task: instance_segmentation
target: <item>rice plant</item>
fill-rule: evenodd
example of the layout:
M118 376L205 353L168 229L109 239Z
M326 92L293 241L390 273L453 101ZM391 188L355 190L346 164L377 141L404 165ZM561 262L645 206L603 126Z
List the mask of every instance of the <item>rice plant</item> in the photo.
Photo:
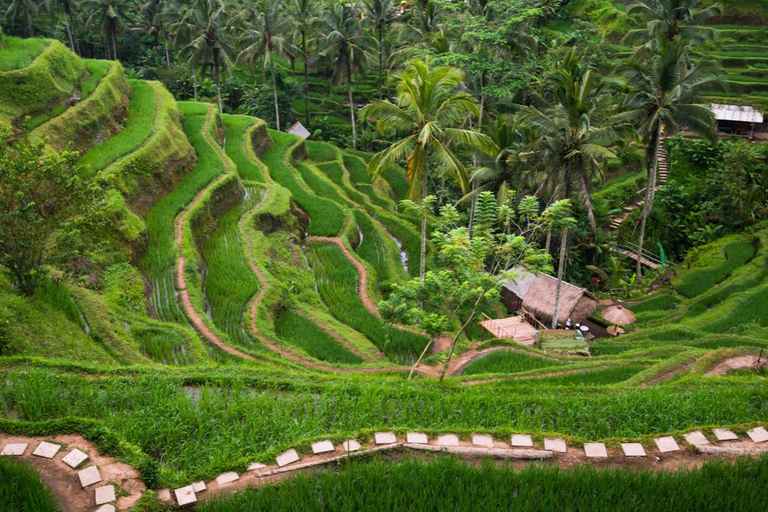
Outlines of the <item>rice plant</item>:
M246 152L245 145L252 142L249 140L245 140L248 129L258 121L254 118L245 116L223 115L221 118L226 130L226 139L225 150L230 159L236 164L238 173L243 180L258 182L264 182L264 178L258 165L251 160Z
M298 347L312 357L319 360L333 363L356 364L362 363L363 359L346 348L337 340L306 317L288 310L278 313L275 319L275 332L281 340Z
M464 375L470 375L488 373L513 373L547 367L553 367L553 370L557 370L562 363L513 351L505 350L500 350L486 355L473 361L463 372Z
M9 457L0 457L0 508L0 512L55 512L61 510L52 492L45 485L36 471L22 460L14 460Z
M14 70L23 68L27 66L43 51L48 47L49 42L42 39L29 38L25 39L17 37L7 36L3 36L3 44L0 48L0 72Z

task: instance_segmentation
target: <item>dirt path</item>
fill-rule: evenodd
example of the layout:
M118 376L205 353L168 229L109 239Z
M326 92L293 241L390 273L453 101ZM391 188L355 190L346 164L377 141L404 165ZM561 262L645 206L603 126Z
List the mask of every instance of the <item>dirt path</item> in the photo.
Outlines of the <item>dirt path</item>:
M695 363L695 361L691 361L690 363L674 369L659 376L655 378L641 384L640 385L644 387L656 385L667 381L672 379L677 376L689 370Z
M735 370L752 369L758 360L758 355L752 354L754 355L745 355L727 358L722 361L704 374L707 376L723 376ZM766 357L763 357L763 361L766 362Z
M39 474L45 484L53 493L62 508L62 512L92 512L95 507L95 489L108 484L118 485L126 494L119 497L115 505L120 510L126 510L134 506L146 489L138 471L125 463L118 462L111 457L99 455L96 446L79 435L58 435L50 437L36 437L12 435L0 433L0 449L11 443L25 443L29 445L19 458L30 464ZM78 471L93 465L97 466L101 477L101 482L82 488L78 475ZM42 440L61 445L61 450L51 459L33 456L32 453ZM75 448L84 452L90 457L74 469L63 462L62 458Z

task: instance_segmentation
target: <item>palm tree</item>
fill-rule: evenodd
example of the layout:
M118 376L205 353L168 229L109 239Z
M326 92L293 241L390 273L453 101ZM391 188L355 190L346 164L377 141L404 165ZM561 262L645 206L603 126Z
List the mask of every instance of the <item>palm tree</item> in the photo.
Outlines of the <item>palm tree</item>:
M47 0L47 8L49 12L54 13L59 11L65 15L65 26L70 45L71 50L76 53L79 53L78 46L75 41L72 30L74 23L73 9L74 7L74 0Z
M545 212L545 221L547 225L548 232L557 231L561 231L561 240L559 258L555 301L551 329L557 329L562 286L566 260L568 231L576 226L576 221L571 215L571 205L569 199L563 199L552 204Z
M710 61L703 60L688 68L688 48L682 40L670 41L661 38L658 52L648 59L636 60L620 69L632 91L625 99L623 118L632 123L646 146L646 163L648 171L648 180L638 242L637 275L639 279L643 273L640 258L642 253L647 219L652 209L655 194L658 164L658 155L664 131L672 132L680 125L713 139L715 135L715 120L709 105L696 103L704 91L722 87L719 68Z
M118 60L116 43L117 39L117 34L123 30L129 20L129 14L134 6L133 0L85 0L82 5L82 10L87 13L86 25L91 26L92 23L98 26L104 39L105 45L106 59Z
M11 0L5 12L5 19L14 19L23 15L27 24L29 35L29 37L34 37L33 17L37 12L38 6L36 1L32 0Z
M291 0L288 11L300 36L301 53L304 63L304 88L305 110L305 119L307 126L309 126L310 116L308 96L309 87L308 82L309 55L308 48L308 39L310 32L320 19L317 16L317 0Z
M537 137L532 143L529 155L522 157L539 162L533 170L543 174L542 186L550 189L553 198L568 199L577 190L593 232L597 227L590 196L593 181L602 179L602 165L606 160L616 156L608 147L618 139L617 124L610 114L610 95L617 85L616 81L603 78L575 50L571 50L560 64L544 78L555 104L543 111L534 106L522 106L519 113L519 122L532 127L537 133Z
M323 54L333 59L334 64L333 79L340 83L346 73L349 108L352 131L352 142L353 148L357 147L357 137L355 113L355 106L352 93L352 85L353 69L362 66L366 59L368 51L373 45L371 38L365 35L362 29L359 16L354 4L344 3L333 4L327 11L323 21L326 45Z
M384 35L387 29L396 20L393 1L391 0L366 0L364 3L364 11L368 20L372 25L377 37L378 49L379 96L379 100L383 100L383 78L384 54Z
M166 4L165 0L147 0L140 5L140 10L143 15L143 23L138 29L153 36L156 50L160 46L160 38L163 38L163 43L166 63L166 67L170 67L170 55L168 46L167 35L164 23L164 8Z
M701 25L709 17L722 15L723 9L720 3L702 7L702 0L640 0L629 6L627 15L642 15L646 20L646 28L629 31L625 39L656 42L659 37L663 38L670 42L679 39L692 43L696 43L716 38L717 29Z
M272 0L260 0L241 11L239 17L250 27L242 34L242 40L247 42L247 46L243 49L238 58L246 60L251 68L257 58L261 59L263 72L268 68L270 72L273 92L276 121L276 130L281 130L276 77L274 62L274 56L285 55L292 46L284 35L290 28L290 20L285 14L283 2Z
M408 63L404 71L395 75L398 81L396 104L386 100L376 101L366 106L361 112L362 119L375 119L378 131L384 133L394 133L404 137L386 149L374 155L369 164L368 170L375 177L396 163L406 161L406 174L409 184L408 198L422 202L426 198L430 163L434 162L441 170L454 177L463 191L467 190L469 178L466 168L454 151L459 148L471 147L493 154L499 151L490 138L475 131L462 128L467 118L479 114L478 102L467 93L458 90L464 79L463 72L457 68L445 67L430 68L428 61L415 60ZM420 277L423 281L425 273L427 216L422 214L421 233Z
M170 0L163 10L161 18L167 29L169 35L178 54L186 57L185 50L195 36L190 29L194 26L191 21L195 16L195 6L187 0ZM193 84L194 96L194 100L198 101L198 92L197 71L194 69L190 69Z
M225 11L228 6L226 0L193 0L193 4L185 12L184 27L178 29L190 40L182 50L183 54L188 55L188 66L196 72L199 68L201 74L205 74L206 70L210 69L212 77L216 86L219 111L223 113L223 104L221 94L221 76L231 65L230 55L233 51L226 34L227 20L225 16Z

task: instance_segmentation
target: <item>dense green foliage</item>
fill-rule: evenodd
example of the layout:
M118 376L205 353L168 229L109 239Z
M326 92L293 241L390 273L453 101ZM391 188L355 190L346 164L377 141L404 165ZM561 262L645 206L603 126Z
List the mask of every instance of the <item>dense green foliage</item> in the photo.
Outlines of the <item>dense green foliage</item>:
M464 370L463 374L468 375L488 373L514 373L548 367L556 367L552 369L557 369L559 362L537 357L527 355L514 351L495 351L475 360Z
M0 511L5 512L55 512L61 510L52 492L44 485L36 471L21 461L16 461L9 457L1 457L0 462L0 479L3 483L0 487Z

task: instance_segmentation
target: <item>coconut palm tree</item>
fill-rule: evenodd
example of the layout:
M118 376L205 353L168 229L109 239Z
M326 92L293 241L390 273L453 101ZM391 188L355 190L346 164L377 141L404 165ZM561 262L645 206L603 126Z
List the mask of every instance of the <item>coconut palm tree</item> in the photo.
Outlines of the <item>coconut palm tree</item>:
M309 126L310 116L308 96L309 89L308 80L309 58L308 43L308 39L315 25L319 22L318 13L318 0L290 0L288 7L288 12L292 19L294 27L298 31L300 38L300 46L304 64L304 89L305 111L305 119L307 126Z
M130 19L129 14L135 7L135 2L132 0L85 0L80 8L87 14L86 25L90 27L98 27L104 39L106 55L107 59L118 60L116 43L117 39L117 34L123 31Z
M35 0L10 0L5 13L5 20L13 20L18 17L23 16L26 22L29 34L29 37L34 37L34 32L33 17L37 14L38 6L38 2Z
M65 26L70 45L71 50L76 53L79 53L79 47L77 44L73 35L74 18L73 11L75 4L74 0L48 0L46 4L47 10L52 13L61 12L65 17Z
M709 105L698 103L702 92L723 87L719 69L712 61L702 60L689 68L688 46L681 40L671 41L661 38L658 44L659 51L647 59L636 60L621 68L621 72L632 90L626 97L623 107L625 111L622 117L633 124L647 148L646 157L648 180L644 205L642 213L638 246L637 277L642 277L642 266L640 260L643 248L647 218L652 210L655 194L658 165L658 156L664 131L673 132L680 125L714 140L715 134L715 120Z
M557 329L562 286L565 268L568 236L568 231L576 226L577 222L571 215L571 204L569 199L564 199L554 203L548 207L544 214L548 232L553 232L560 231L561 235L556 291L553 315L551 326L552 329Z
M405 162L407 179L409 183L408 199L422 201L427 197L427 183L431 165L452 176L465 193L468 187L469 177L466 168L455 152L458 148L475 148L490 154L498 153L498 149L490 138L478 132L462 128L467 118L479 114L478 102L467 93L459 90L463 83L464 75L461 70L451 67L430 68L428 61L415 60L408 63L404 71L395 75L398 82L396 103L385 100L376 101L366 106L361 112L361 118L374 119L379 132L396 134L403 137L386 149L373 156L368 167L370 173L375 177L398 162ZM426 216L422 214L421 233L420 278L424 279L426 252Z
M610 96L618 84L615 80L606 79L600 76L588 61L572 49L555 68L544 77L547 90L554 103L551 107L541 110L534 106L522 106L518 114L520 123L531 127L538 133L530 148L530 153L523 157L536 164L533 171L542 176L542 186L549 189L554 199L568 199L577 190L593 232L597 227L590 196L593 181L602 179L602 163L616 155L608 148L620 137L616 120L611 117Z
M394 7L392 0L367 0L363 3L366 20L372 25L377 38L378 48L379 99L383 100L383 72L385 57L385 43L384 35L388 28L396 19Z
M272 0L260 0L252 4L248 4L237 16L248 27L243 33L241 39L246 45L237 58L247 62L252 69L256 60L260 58L263 72L269 68L273 92L276 121L276 130L281 130L276 77L274 62L274 57L286 55L293 47L285 36L291 27L291 23L288 17L283 2Z
M363 32L359 14L354 4L346 3L338 3L332 5L326 12L322 23L325 34L325 47L322 54L332 59L334 63L333 79L339 83L346 74L348 98L352 131L352 146L356 149L357 139L356 121L355 114L356 108L353 100L352 87L353 71L357 68L362 67L367 58L368 52L373 46L373 40Z
M628 32L626 39L630 41L644 41L655 43L660 36L670 42L681 39L689 43L696 43L714 39L718 31L712 27L703 26L702 23L710 17L723 15L723 7L719 4L703 6L702 0L640 0L628 7L627 15L640 15L646 19L646 27Z
M140 11L142 15L139 25L135 29L140 30L144 33L152 35L154 40L156 50L160 45L160 40L162 37L166 64L169 68L171 64L167 35L165 27L165 22L164 9L168 0L145 0L140 6Z

